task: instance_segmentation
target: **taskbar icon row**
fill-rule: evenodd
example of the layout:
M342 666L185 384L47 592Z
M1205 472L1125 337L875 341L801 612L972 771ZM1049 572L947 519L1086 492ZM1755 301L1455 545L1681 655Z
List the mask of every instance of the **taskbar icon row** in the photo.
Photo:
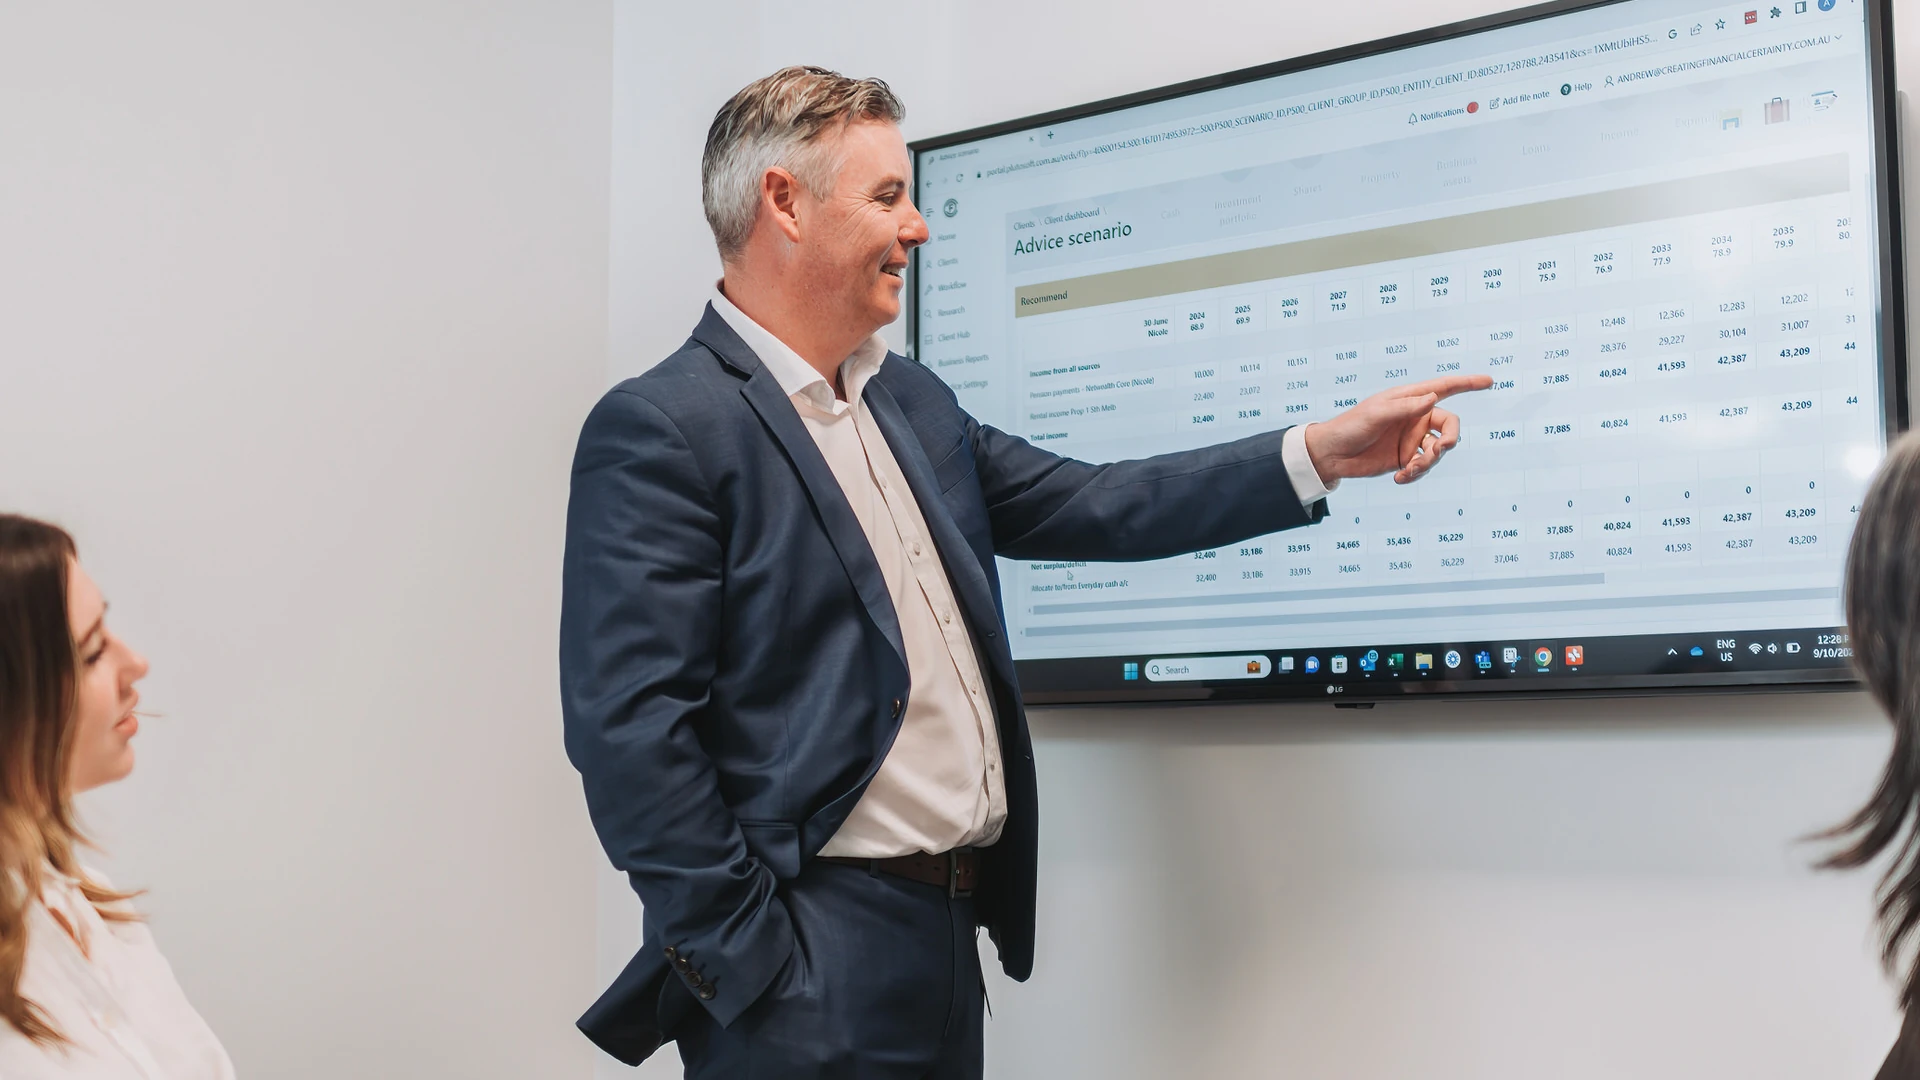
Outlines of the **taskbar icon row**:
M1683 636L1651 635L1598 639L1592 642L1563 640L1344 647L1121 660L1121 681L1230 683L1248 680L1285 679L1342 679L1350 681L1406 679L1462 679L1560 675L1692 673L1713 670L1768 669L1844 666L1851 654L1843 628Z
M1438 672L1488 673L1503 670L1511 673L1527 666L1539 671L1553 670L1557 664L1575 673L1587 665L1585 644L1525 646L1505 645L1459 648L1436 646L1429 649L1405 648L1355 650L1351 656L1344 652L1328 652L1323 660L1321 653L1283 654L1277 658L1276 671L1281 674L1338 675L1426 676Z
M1424 675L1438 671L1492 671L1501 665L1514 670L1523 663L1523 649L1517 645L1478 648L1469 653L1457 648L1431 647L1431 651L1406 647L1341 651L1283 653L1272 657L1262 654L1154 658L1144 661L1123 661L1123 681L1145 680L1154 682L1235 680L1298 675ZM1524 660L1545 671L1558 662L1577 672L1585 663L1585 645L1575 644L1556 647L1543 645L1525 650Z

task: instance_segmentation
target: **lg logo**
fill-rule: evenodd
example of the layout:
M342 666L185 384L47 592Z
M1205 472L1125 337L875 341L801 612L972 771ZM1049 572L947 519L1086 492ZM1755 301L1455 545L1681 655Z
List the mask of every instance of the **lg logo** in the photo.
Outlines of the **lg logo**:
M1328 684L1325 691L1330 695L1344 693L1344 686L1337 684Z

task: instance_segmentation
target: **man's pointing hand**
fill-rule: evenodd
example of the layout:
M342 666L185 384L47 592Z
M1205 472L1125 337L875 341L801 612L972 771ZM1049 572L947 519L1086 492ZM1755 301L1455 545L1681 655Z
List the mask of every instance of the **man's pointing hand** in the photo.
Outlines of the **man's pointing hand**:
M1342 479L1368 477L1393 472L1395 483L1410 483L1426 473L1459 439L1459 418L1436 403L1455 394L1488 389L1494 380L1487 374L1438 378L1391 388L1369 397L1329 421L1310 424L1304 430L1305 447L1316 471L1328 485Z

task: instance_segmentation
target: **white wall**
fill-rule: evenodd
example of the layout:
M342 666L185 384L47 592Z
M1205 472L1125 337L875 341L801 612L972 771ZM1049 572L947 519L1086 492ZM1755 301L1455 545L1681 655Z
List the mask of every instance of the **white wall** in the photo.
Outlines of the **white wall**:
M1857 694L1550 703L1416 703L1351 714L1319 705L1235 710L1047 711L1034 714L1043 805L1040 949L1033 982L991 982L990 1077L1143 1080L1172 1075L1461 1080L1870 1077L1896 1029L1891 994L1871 961L1869 879L1811 875L1799 836L1838 818L1865 795L1886 746L1884 726ZM1365 5L1143 0L980 0L881 7L831 0L804 6L723 0L669 13L637 0L616 0L612 378L644 370L683 340L718 269L698 214L698 157L707 119L733 89L785 63L810 62L889 79L908 102L911 139L1498 10L1485 0L1389 0ZM602 968L615 969L633 945L635 903L610 874L602 882ZM636 1074L610 1066L602 1075L677 1076L670 1053ZM1908 35L1904 69L1920 77L1920 37Z
M605 0L333 2L11 0L0 6L0 505L67 523L113 603L113 621L154 663L136 776L85 804L118 883L146 887L155 930L187 989L249 1078L523 1078L588 1075L591 1052L570 1022L595 992L592 870L600 859L560 742L555 656L563 512L572 439L604 379L611 7Z

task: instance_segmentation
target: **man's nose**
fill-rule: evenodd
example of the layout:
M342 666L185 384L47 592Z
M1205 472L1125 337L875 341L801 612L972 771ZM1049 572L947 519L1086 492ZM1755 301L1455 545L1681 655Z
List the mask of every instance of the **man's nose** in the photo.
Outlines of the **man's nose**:
M908 219L902 226L900 233L900 241L903 246L909 249L925 244L930 236L929 228L924 218L915 206L910 201L907 207Z

